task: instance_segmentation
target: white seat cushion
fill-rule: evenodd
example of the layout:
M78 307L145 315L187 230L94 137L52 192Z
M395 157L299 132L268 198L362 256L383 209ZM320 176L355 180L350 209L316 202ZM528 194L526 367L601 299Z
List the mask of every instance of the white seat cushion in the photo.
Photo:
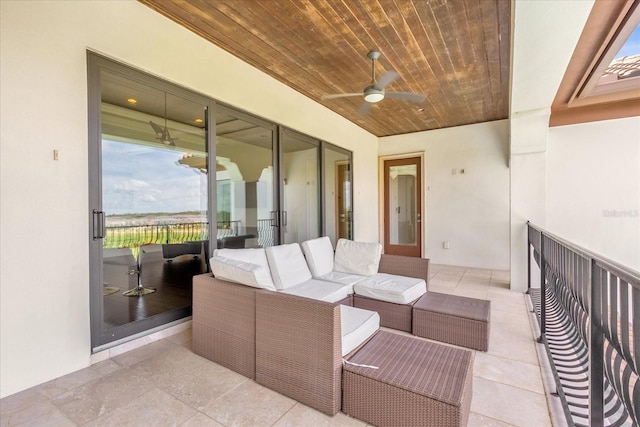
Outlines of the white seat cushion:
M341 325L342 347L342 355L343 357L352 351L374 334L379 328L380 322L380 318L377 312L341 305Z
M356 294L379 300L400 304L407 304L417 299L426 293L426 284L424 280L416 278L394 275L383 273L378 273L374 275L366 278L354 285L354 291Z
M268 268L260 265L219 256L215 256L210 259L210 264L213 275L217 278L253 287L267 289L275 291L276 290L272 280L270 272Z
M297 243L292 243L264 248L276 289L283 290L311 279L312 277L299 244Z
M269 278L260 276L261 287L271 289L275 289L275 285L272 279L270 268L264 248L247 248L245 249L215 249L213 253L213 257L221 256L225 258L244 262L264 267L269 273Z
M333 271L329 273L322 276L318 277L318 279L332 282L340 283L346 285L353 285L364 279L369 276L365 276L347 273Z
M308 265L313 277L318 278L332 272L334 267L334 251L330 239L326 236L305 241L301 245L303 251Z
M285 293L323 301L335 303L345 298L349 295L353 293L353 285L345 285L338 283L314 279L310 279L294 286L285 288L282 292Z
M377 273L382 251L382 247L379 243L357 242L345 239L339 239L336 246L334 261L334 270L339 272L348 273L366 276L370 276Z

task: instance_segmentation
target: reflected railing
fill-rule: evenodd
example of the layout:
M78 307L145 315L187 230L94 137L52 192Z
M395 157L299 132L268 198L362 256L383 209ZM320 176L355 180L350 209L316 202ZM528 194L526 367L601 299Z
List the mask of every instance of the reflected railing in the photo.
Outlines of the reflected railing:
M528 293L532 302L540 330L539 342L544 344L554 376L557 396L561 399L567 422L570 426L638 426L640 422L640 340L638 336L640 329L640 273L620 265L557 237L534 225L528 224Z

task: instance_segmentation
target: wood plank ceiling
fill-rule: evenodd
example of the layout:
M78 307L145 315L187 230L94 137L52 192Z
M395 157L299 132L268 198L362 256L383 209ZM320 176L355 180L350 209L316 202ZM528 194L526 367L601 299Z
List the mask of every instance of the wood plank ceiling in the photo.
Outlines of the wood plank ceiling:
M509 0L215 0L204 1L184 0L139 0L139 1L283 83L332 110L377 136L388 136L508 118L509 93L511 4ZM427 99L420 103L387 98L373 105L365 115L357 113L363 102L362 96L322 100L326 94L362 92L371 81L371 63L366 55L369 50L379 50L382 55L376 66L377 77L389 70L396 70L401 76L387 87L387 91L424 93Z

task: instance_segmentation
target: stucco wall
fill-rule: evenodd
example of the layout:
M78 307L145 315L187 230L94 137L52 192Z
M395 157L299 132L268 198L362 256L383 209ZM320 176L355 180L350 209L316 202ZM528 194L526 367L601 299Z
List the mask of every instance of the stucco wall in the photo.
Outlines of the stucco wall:
M640 117L628 118L550 128L549 133L547 156L547 229L557 235L634 269L640 272Z
M406 153L424 152L425 163L423 183L426 211L423 217L423 240L426 244L424 255L435 263L493 269L509 270L509 195L508 142L508 120L499 121L397 136L380 138L379 155L383 157ZM449 250L442 247L445 241L449 242Z

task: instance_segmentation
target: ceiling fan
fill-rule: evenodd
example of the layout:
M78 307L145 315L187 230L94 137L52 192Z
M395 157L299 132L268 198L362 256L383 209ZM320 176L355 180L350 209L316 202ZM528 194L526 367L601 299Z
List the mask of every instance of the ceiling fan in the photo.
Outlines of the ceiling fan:
M165 145L176 146L175 141L179 138L172 138L169 131L167 124L167 95L165 91L164 98L164 118L165 124L164 128L152 121L149 121L149 123L153 129L156 134L156 139L160 142Z
M324 95L321 99L331 99L344 97L363 96L365 101L357 112L362 115L367 113L373 103L377 103L385 98L390 98L404 100L408 100L414 102L423 102L427 95L417 93L405 92L386 92L385 88L400 76L396 71L390 70L383 74L378 81L376 79L375 66L375 62L381 55L379 51L374 50L367 53L367 57L371 60L371 83L362 92L354 93L348 93Z

